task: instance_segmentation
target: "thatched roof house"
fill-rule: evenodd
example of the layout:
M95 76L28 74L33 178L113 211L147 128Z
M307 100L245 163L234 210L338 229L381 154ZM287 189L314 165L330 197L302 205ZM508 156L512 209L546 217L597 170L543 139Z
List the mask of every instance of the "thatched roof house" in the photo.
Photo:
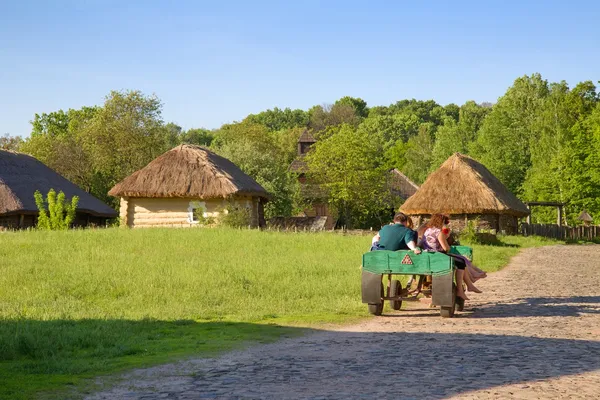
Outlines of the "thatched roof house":
M34 194L37 189L45 196L51 188L58 192L63 191L68 199L78 195L79 199L75 224L80 225L94 224L103 225L108 218L115 218L118 214L112 208L66 179L59 174L36 159L28 155L11 151L0 150L0 226L13 228L34 226L39 212L35 203Z
M192 226L198 223L198 209L205 217L218 216L228 204L250 208L254 227L263 224L262 206L269 196L265 189L230 161L202 147L193 145L181 145L160 156L110 189L109 195L121 198L121 208L120 213L123 223L130 227L153 226Z
M512 193L483 165L470 157L459 153L455 153L430 175L416 193L407 200L401 207L401 211L421 219L435 213L449 214L455 225L462 226L469 220L479 218L481 226L502 231L516 232L518 225L518 219L527 216L529 212L528 207Z
M588 225L593 222L593 219L589 213L586 212L588 211L583 210L577 219L583 221L585 225Z

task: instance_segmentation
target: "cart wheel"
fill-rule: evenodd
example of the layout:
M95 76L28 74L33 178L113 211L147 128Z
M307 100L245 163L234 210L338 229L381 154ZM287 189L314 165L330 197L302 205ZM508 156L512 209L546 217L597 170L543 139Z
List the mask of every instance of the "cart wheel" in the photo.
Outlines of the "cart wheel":
M368 306L368 312L372 314L378 316L382 315L384 304L383 300L378 304L373 304L369 303ZM384 287L382 282L381 285L381 297L384 297Z
M451 318L454 316L456 303L456 286L453 282L453 297L452 295L453 302L452 306L446 307L440 307L440 314L442 318Z
M390 297L399 296L401 295L402 290L402 286L399 280L392 280L391 283L390 293ZM402 300L390 300L389 303L390 307L394 310L400 310L402 304Z

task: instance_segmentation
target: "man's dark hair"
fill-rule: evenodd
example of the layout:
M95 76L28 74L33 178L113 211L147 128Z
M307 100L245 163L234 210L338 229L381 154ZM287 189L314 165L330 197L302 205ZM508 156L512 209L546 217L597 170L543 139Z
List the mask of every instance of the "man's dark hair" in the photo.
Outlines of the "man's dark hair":
M404 213L400 212L396 214L395 215L393 221L396 223L402 223L402 224L406 223L408 218Z

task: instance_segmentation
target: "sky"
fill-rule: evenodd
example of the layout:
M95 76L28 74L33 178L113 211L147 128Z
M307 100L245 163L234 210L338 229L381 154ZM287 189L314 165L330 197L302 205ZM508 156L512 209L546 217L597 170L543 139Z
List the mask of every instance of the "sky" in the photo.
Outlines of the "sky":
M443 105L468 101L495 102L517 77L537 72L550 81L566 81L571 85L587 80L600 80L600 1L374 1L333 0L313 1L213 1L13 0L0 0L0 134L29 136L34 114L102 104L111 90L137 90L158 96L163 103L163 119L186 128L212 128L273 107L307 109L315 105L330 103L346 95L365 99L369 106L387 105L406 98L433 99Z

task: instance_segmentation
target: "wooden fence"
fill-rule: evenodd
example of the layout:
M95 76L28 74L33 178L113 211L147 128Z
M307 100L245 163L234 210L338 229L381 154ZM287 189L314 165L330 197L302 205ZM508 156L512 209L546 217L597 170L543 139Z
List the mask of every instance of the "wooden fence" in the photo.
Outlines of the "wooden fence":
M554 224L532 224L522 223L520 227L521 233L522 235L527 236L533 235L540 236L562 240L589 240L600 239L600 226L576 226L578 227L561 226Z

